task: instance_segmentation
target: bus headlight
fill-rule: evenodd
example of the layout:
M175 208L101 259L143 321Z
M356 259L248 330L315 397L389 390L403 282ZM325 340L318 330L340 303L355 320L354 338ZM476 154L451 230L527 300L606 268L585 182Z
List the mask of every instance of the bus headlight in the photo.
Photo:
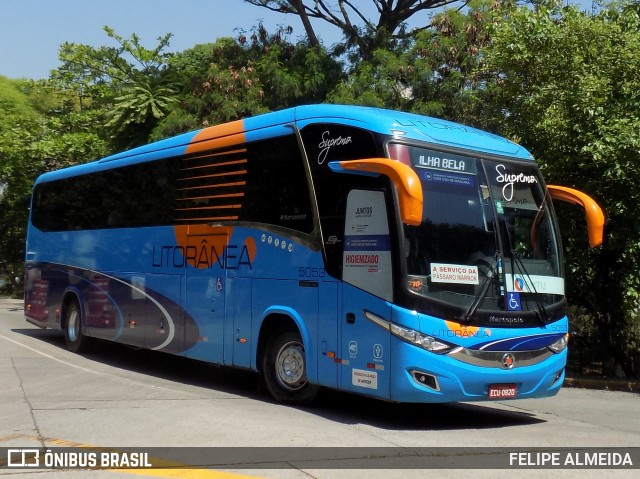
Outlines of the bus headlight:
M397 337L409 343L431 352L438 354L444 354L461 347L453 345L411 329L400 326L380 317L369 311L365 310L364 313L365 317L374 323L387 330Z
M567 347L569 338L569 334L567 333L562 337L552 344L548 346L548 349L552 351L554 353L559 353L561 352Z
M438 354L444 354L454 349L456 346L444 342L438 339L410 329L399 326L395 324L390 324L390 332L401 339L405 341L420 347L428 351Z

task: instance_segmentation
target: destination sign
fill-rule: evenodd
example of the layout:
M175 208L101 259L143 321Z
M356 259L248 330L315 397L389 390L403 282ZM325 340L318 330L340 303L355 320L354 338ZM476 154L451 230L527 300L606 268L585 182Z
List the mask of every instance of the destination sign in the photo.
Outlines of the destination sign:
M477 174L476 159L460 155L421 148L410 147L410 154L413 166L419 168L424 168L470 174Z

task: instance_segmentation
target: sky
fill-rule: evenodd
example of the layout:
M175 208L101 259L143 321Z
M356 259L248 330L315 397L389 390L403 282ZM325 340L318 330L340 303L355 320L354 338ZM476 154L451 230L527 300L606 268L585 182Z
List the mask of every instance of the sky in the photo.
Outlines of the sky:
M42 79L48 77L51 70L59 66L58 52L60 45L66 42L86 44L96 47L117 45L103 30L103 26L108 25L118 34L126 38L135 33L140 37L143 47L152 48L157 45L157 38L168 33L173 33L169 51L180 52L201 43L212 43L218 38L226 36L236 37L239 29L248 32L261 21L270 33L279 25L291 25L294 29L292 40L303 37L304 31L297 16L279 14L249 4L242 0L0 0L0 75L10 78ZM322 22L316 22L314 26L317 33L328 47L340 40L340 31ZM428 12L413 20L428 22ZM578 4L591 6L591 0L574 0ZM359 0L355 3L371 4L370 0Z
M304 31L297 17L275 13L249 4L241 0L0 0L0 75L10 78L22 78L39 79L48 77L50 70L59 66L58 52L60 45L66 42L87 44L96 47L104 45L115 46L116 42L109 38L103 30L103 26L107 25L126 38L135 33L140 37L143 45L150 49L157 45L157 38L167 33L173 33L169 51L178 52L192 47L196 44L214 42L217 38L227 36L237 37L238 29L248 31L262 21L269 32L275 31L277 25L290 25L294 27L293 40L303 36ZM333 41L324 41L329 45L339 40L338 32L325 27L325 33L322 37L334 36Z

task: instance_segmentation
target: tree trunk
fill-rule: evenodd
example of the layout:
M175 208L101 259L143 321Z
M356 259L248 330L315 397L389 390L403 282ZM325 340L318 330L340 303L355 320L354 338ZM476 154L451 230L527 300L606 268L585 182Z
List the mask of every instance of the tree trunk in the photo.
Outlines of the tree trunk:
M308 40L311 46L315 47L319 46L319 42L311 24L308 16L305 11L302 0L290 0L290 2L297 11L301 19L307 35Z

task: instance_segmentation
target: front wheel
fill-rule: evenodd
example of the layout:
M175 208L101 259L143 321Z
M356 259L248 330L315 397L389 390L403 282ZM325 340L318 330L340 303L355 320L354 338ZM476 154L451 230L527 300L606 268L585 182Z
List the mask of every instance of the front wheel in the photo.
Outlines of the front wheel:
M80 307L76 301L72 301L67 307L65 317L65 342L68 350L77 353L86 351L89 348L92 338L83 335L82 317Z
M267 389L274 399L279 402L283 402L303 404L311 402L317 394L319 387L309 383L307 379L307 370L306 357L303 343L299 333L292 331L282 331L273 335L270 339L263 357L262 374Z

